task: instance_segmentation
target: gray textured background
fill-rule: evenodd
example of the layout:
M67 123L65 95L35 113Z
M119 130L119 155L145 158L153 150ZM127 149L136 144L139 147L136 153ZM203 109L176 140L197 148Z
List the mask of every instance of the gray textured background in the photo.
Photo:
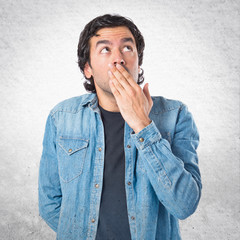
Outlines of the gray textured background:
M240 1L209 0L205 1L182 0L178 1L132 1L122 0L113 2L109 0L89 1L70 0L66 1L1 0L0 25L1 87L0 144L1 150L0 183L0 239L8 240L13 239L40 239L51 240L56 236L38 216L37 189L38 167L42 149L42 141L46 119L51 108L61 100L85 93L83 86L83 77L78 70L76 53L79 34L87 22L96 16L108 13L118 13L133 20L145 36L146 48L144 59L145 82L149 82L151 96L158 95L181 100L187 104L194 117L200 131L201 143L198 149L203 186L202 198L195 214L180 223L183 238L188 240L209 239L239 239L240 188L239 167L239 104L240 52Z

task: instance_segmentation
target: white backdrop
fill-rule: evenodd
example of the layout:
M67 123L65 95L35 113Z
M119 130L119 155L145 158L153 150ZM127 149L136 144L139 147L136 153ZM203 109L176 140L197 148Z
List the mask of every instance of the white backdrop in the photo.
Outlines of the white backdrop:
M239 152L239 123L240 33L240 1L208 0L196 1L192 0L170 1L156 0L114 1L106 0L90 1L70 0L66 1L0 0L0 54L1 58L0 93L1 108L0 119L0 145L1 149L0 182L0 239L8 240L13 239L43 239L48 240L55 239L55 235L38 216L37 189L39 160L41 155L43 135L47 116L52 107L64 99L86 93L83 84L83 78L77 65L77 47L79 35L86 23L97 16L109 13L116 13L131 18L145 37L146 46L143 67L145 74L145 83L149 82L151 96L161 95L165 97L180 100L187 104L193 115L199 129L201 142L198 150L203 186L202 198L195 214L181 222L182 237L187 240L210 239L239 239L240 183Z

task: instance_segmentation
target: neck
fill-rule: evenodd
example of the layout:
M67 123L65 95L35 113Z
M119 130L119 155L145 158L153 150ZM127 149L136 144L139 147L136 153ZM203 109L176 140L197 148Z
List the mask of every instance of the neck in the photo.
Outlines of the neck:
M99 91L96 91L98 99L98 102L101 107L106 110L112 112L120 112L120 111L115 98L113 94L108 92L106 92L99 94Z

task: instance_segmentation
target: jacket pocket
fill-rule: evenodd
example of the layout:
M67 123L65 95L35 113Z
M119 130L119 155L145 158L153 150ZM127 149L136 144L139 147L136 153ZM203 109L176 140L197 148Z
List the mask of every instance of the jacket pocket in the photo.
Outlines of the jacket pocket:
M59 174L61 178L64 182L69 182L81 175L86 155L88 146L89 140L79 138L69 137L60 137L58 143L58 148L59 170Z

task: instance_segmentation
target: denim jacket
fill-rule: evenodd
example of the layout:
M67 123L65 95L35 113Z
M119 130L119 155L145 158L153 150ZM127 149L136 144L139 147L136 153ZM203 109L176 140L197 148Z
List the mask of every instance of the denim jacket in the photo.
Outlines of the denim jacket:
M125 177L125 185L128 216L132 240L156 240L181 239L180 235L178 219L184 219L191 215L196 209L200 199L202 186L196 150L199 143L199 134L193 118L186 105L179 101L171 100L158 96L153 96L153 106L149 115L151 123L136 134L125 121L124 130ZM104 139L104 128L98 105L98 99L96 93L91 93L65 100L54 107L49 114L46 125L39 171L39 209L40 215L53 230L57 232L57 240L95 240L98 222L103 178L105 144Z

